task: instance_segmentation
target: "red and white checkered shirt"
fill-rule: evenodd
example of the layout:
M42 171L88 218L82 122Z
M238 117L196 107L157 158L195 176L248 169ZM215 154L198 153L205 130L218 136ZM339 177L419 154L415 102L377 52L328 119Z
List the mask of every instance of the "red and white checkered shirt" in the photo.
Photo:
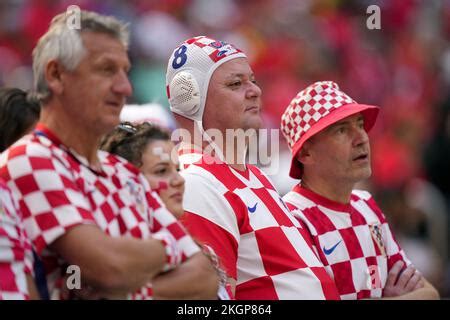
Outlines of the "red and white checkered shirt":
M23 227L21 214L17 203L4 182L0 179L0 300L25 300L29 299L26 277L27 274L32 274L33 265L33 259L31 243Z
M354 190L351 195L351 200L349 204L341 204L325 198L307 189L297 185L287 194L283 198L293 214L309 231L317 254L329 273L334 279L342 299L352 299L381 298L389 270L400 259L408 265L411 263L396 242L384 215L368 192L359 190Z
M292 217L272 184L262 172L254 166L248 165L245 172L241 172L224 163L215 163L209 155L196 153L191 150L181 150L180 155L180 162L185 169L181 172L186 181L186 191L183 204L186 210L182 220L193 236L214 249L221 260L222 265L229 277L236 279L235 299L339 299L338 293L334 283L313 251L311 243L306 240L303 234L307 233L296 219Z
M17 196L24 218L24 225L46 269L48 287L52 300L61 298L61 290L66 272L67 264L61 257L49 249L49 245L73 227L82 224L96 225L107 234L114 237L127 236L144 239L159 235L158 239L173 240L178 249L174 256L168 256L169 260L179 263L200 250L187 233L184 228L164 206L156 193L152 192L145 178L138 169L123 159L102 151L97 152L102 167L99 172L91 168L85 158L62 146L57 138L48 129L39 125L34 133L23 138L4 153L0 159L0 175ZM148 299L152 297L150 283L139 291L129 296L133 299Z

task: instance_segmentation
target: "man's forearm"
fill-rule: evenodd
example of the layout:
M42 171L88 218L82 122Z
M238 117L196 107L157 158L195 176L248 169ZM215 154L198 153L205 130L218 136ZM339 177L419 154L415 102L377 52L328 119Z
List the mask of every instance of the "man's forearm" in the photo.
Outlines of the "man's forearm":
M77 264L80 268L83 281L100 291L127 292L133 292L148 282L161 271L166 257L162 243L158 240L150 239L143 240L124 237L109 237L97 228L92 226L83 225L75 227L58 239L52 245L52 249L59 254L70 264Z
M201 253L197 253L175 269L167 273L156 276L153 280L152 283L153 294L155 299L216 299L218 290L218 275L210 263L210 261Z

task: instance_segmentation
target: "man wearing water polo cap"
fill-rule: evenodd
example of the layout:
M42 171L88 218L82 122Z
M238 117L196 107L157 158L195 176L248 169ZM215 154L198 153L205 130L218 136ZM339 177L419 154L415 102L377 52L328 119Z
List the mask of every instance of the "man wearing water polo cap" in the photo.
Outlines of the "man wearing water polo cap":
M341 299L357 299L391 297L403 299L435 299L439 297L438 293L413 266L395 240L384 215L368 192L354 189L355 184L371 175L369 139L367 133L375 123L380 108L374 106L359 104L339 89L336 83L329 81L315 82L299 93L292 101L282 116L281 129L292 152L290 176L301 181L283 198L294 215L309 231L316 253L337 285Z
M213 248L229 278L236 299L339 299L335 285L312 250L312 244L305 240L300 223L291 216L271 182L257 167L245 163L245 147L240 149L239 144L225 144L225 133L258 129L261 125L261 89L256 85L255 77L245 54L231 44L201 36L187 40L175 49L169 60L166 77L167 89L171 109L180 127L183 140L179 148L180 162L184 168L182 174L186 181L186 191L183 204L185 213L182 219L193 236ZM192 138L199 132L203 134L202 142Z

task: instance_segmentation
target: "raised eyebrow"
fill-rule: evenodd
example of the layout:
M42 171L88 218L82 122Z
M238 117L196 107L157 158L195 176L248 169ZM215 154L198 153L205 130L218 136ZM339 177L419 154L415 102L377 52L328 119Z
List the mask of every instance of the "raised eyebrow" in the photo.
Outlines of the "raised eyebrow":
M249 77L251 79L255 78L255 77L253 73L249 75L248 74L240 73L233 73L231 74L230 74L228 78L230 79L233 78L237 77L240 78Z
M245 76L243 74L239 73L234 73L230 74L227 78L227 80L232 80L236 78L239 78L241 79Z
M332 125L331 126L331 127L335 126L348 125L350 124L350 120L342 120ZM364 121L364 117L365 116L361 115L355 120L358 122Z
M342 120L344 121L340 121L333 124L329 127L330 129L342 126L348 125L351 123L347 120Z
M121 65L116 60L109 57L100 57L97 61L98 64L108 64ZM131 70L131 65L129 61L126 61L123 66L123 67L127 73Z

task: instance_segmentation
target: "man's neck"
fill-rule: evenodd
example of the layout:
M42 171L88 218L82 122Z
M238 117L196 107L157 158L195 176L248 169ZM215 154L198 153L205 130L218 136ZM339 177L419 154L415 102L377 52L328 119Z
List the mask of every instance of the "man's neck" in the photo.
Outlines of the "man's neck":
M221 145L217 143L212 144L207 141L199 141L189 140L189 138L185 137L180 145L181 149L190 148L195 149L214 156L229 165L233 168L240 171L245 171L246 167L245 160L246 150L245 146L239 147L235 142L234 146L227 146L225 142ZM230 150L226 147L234 148Z
M57 112L60 111L56 108L50 111L45 107L41 109L40 122L48 128L61 142L65 146L73 150L78 154L86 158L89 164L95 167L99 166L99 160L97 154L99 142L101 137L96 137L94 131L84 128L78 123L72 119L71 119L63 112Z
M315 177L314 179L304 176L300 183L302 187L310 190L328 199L339 203L346 204L350 203L351 193L355 184L351 183L333 182L329 180L325 180Z

